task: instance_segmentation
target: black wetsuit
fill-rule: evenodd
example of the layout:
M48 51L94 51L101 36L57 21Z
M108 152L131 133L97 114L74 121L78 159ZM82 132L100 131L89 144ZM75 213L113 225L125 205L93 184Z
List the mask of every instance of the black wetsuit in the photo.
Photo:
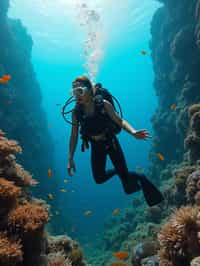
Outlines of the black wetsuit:
M93 176L97 184L102 184L116 174L120 177L124 190L128 194L132 193L141 189L137 182L140 176L137 172L129 172L127 166L123 152L119 142L116 136L112 137L105 140L91 141L91 161ZM105 170L106 166L106 158L108 154L115 168L111 170Z
M105 112L104 108L102 107L95 106L94 114L87 117L79 105L79 109L77 109L77 117L79 117L78 121L80 122L82 135L87 136L87 138L91 144L91 159L92 171L95 181L99 184L103 183L116 174L119 176L121 181L123 185L124 191L128 194L132 193L141 189L137 182L141 174L134 172L129 172L127 166L123 152L119 142L116 136L113 131L113 123L109 117ZM106 170L106 158L108 154L115 168L111 170ZM89 136L94 136L102 134L103 132L106 136L106 140L92 140Z
M124 190L126 194L130 194L139 190L142 188L143 193L146 200L150 207L159 203L163 200L163 197L159 190L147 179L145 175L136 172L132 172L128 171L127 165L125 159L122 149L118 140L116 136L115 132L119 132L114 123L109 117L104 108L104 104L95 104L95 109L93 114L89 116L85 114L81 105L77 105L75 109L76 111L77 120L81 127L80 129L83 141L82 146L84 152L84 143L86 143L86 147L88 147L88 142L92 143L91 144L91 160L92 170L93 176L97 184L101 184L105 182L110 178L116 174L118 175L122 183ZM106 163L107 155L109 156L114 166L114 169L106 170ZM91 136L96 136L104 134L105 136L104 140L95 140Z

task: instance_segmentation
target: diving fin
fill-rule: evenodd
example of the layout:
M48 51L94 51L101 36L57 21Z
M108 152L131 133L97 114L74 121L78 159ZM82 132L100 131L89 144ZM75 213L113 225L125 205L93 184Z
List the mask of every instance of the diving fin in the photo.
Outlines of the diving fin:
M158 204L164 200L164 198L160 191L144 176L146 175L142 175L140 178L140 181L143 192L145 199L149 206L153 206Z

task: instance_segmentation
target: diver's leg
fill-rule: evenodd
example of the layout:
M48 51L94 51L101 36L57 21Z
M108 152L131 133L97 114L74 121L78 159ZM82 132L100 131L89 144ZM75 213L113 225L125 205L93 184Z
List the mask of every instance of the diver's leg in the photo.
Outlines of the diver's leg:
M101 184L105 182L109 179L114 175L116 174L116 170L114 169L110 169L112 170L105 171L106 163L107 152L106 147L104 142L91 142L91 163L93 176L97 184Z
M141 188L138 182L138 176L136 172L129 172L126 163L124 154L120 145L119 142L115 136L111 141L109 147L108 153L112 162L116 169L118 176L119 176L123 186L124 190L126 194L130 194L137 191Z

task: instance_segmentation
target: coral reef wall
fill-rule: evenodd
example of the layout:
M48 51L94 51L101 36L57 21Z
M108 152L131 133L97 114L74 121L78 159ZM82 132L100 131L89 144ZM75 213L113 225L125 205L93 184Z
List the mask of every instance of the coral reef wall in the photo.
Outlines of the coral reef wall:
M184 146L184 140L189 126L188 111L189 106L200 101L200 92L199 94L200 78L198 72L200 68L200 1L194 0L178 0L174 1L170 0L159 0L163 5L156 13L153 18L151 28L152 39L150 45L152 52L152 57L155 75L154 85L158 99L158 107L152 119L153 126L155 133L150 157L152 163L150 168L152 177L156 180L162 179L161 171L169 165L178 163L186 157ZM165 157L165 161L159 161L155 154L161 152Z
M66 235L56 236L50 236L45 229L45 225L50 218L49 211L50 206L43 200L31 197L27 192L29 187L37 185L37 183L32 177L29 172L24 169L21 165L16 162L16 157L23 151L17 142L6 138L5 134L0 128L0 217L0 265L3 266L73 266L85 266L87 265L83 257L83 253L78 243Z
M7 13L9 6L9 0L0 0L0 76L8 74L11 76L11 80L5 84L0 84L0 122L1 128L7 132L8 137L17 139L22 147L23 151L18 160L35 176L40 177L40 184L37 189L37 193L41 194L50 190L50 185L46 182L47 170L49 168L53 168L53 144L48 131L46 116L41 104L42 100L39 86L31 62L31 54L33 42L20 20L7 19Z

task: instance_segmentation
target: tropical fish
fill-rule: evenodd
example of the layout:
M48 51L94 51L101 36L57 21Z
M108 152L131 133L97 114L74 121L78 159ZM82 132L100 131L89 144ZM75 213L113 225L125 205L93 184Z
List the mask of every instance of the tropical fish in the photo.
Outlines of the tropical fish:
M52 193L48 193L48 197L51 201L52 199L53 201L54 197Z
M49 178L50 177L52 176L52 170L50 169L48 169L47 173Z
M84 213L86 216L90 216L92 213L92 211L88 210L89 211L85 211Z
M68 191L65 189L60 189L60 191L64 193Z
M55 215L59 215L61 213L59 211L55 211Z
M0 83L7 83L11 78L11 76L9 75L5 75L1 78L0 79Z
M144 50L142 50L141 53L142 55L146 55L148 53Z
M174 111L175 109L176 111L176 104L171 104L170 109Z
M162 161L164 161L165 158L164 157L161 153L157 153L158 158Z
M118 215L119 211L118 207L117 209L116 207L113 211L113 215Z
M126 251L120 251L122 252L117 252L113 253L113 257L114 256L119 259L122 260L126 259L127 257L128 259L128 252Z
M64 179L64 183L67 183L69 181L66 179Z
M57 103L56 106L60 106L62 104Z

